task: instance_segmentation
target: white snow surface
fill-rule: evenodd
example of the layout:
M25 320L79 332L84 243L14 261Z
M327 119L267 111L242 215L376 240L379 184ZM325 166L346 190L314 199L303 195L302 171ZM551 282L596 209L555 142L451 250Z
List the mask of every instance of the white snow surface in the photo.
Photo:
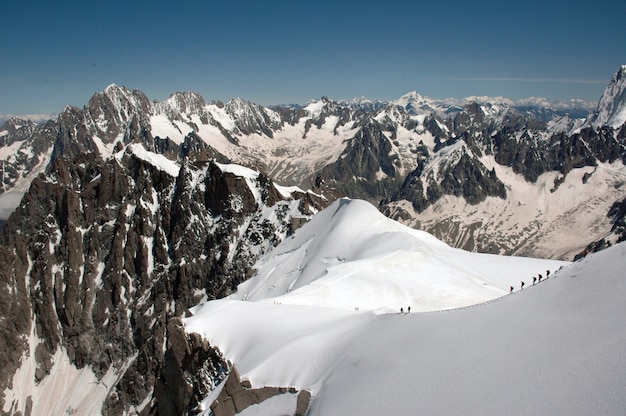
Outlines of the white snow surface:
M313 395L308 415L340 415L423 414L437 415L622 414L626 406L626 353L626 301L626 280L623 271L626 266L626 244L619 244L607 250L589 255L581 262L569 264L534 286L527 280L525 289L475 305L451 310L408 314L347 310L338 302L338 307L316 305L319 299L312 290L310 300L301 295L298 303L288 301L288 296L242 301L235 297L204 303L193 309L193 316L185 320L187 331L200 333L221 350L253 386L289 386L311 390ZM261 265L257 279L264 268L281 255L299 258L303 276L308 269L323 270L310 256L295 251L288 253L285 246L304 235L311 241L303 251L315 252L315 241L346 254L379 250L382 245L363 245L365 238L349 241L341 236L353 236L385 227L373 226L363 202L343 200L317 215L309 224L326 214L327 227L316 231L302 227ZM420 241L424 264L437 256L443 268L438 277L455 286L459 281L445 265L463 259L457 269L483 267L484 275L504 278L526 267L530 259L510 258L467 253L463 255L428 236L415 234L403 242ZM359 305L369 280L346 275L352 282L334 293L347 300L343 304ZM388 280L369 287L384 296L394 279L389 272ZM256 415L277 415L274 405L262 404L254 408ZM332 220L347 212L360 226ZM269 279L263 284L252 285L274 294L273 282ZM555 263L534 260L539 273ZM355 266L356 275L367 275L371 263L363 267ZM406 298L398 297L397 308L407 305ZM494 278L490 286L509 284ZM389 237L388 243L397 248L400 243ZM329 238L316 241L322 234ZM308 286L303 284L292 294Z
M368 202L343 198L336 201L306 224L291 238L287 239L255 265L257 272L252 278L240 285L231 299L322 307L345 310L374 310L380 313L394 312L411 304L412 311L426 311L456 308L486 301L508 293L510 285L519 285L521 280L545 271L558 269L564 262L523 258L510 258L485 254L472 254L449 246L427 233L412 229L387 218Z
M138 143L134 143L128 146L133 154L139 158L148 162L159 169L169 174L170 176L177 177L179 173L180 168L178 164L162 155L146 150L142 144Z

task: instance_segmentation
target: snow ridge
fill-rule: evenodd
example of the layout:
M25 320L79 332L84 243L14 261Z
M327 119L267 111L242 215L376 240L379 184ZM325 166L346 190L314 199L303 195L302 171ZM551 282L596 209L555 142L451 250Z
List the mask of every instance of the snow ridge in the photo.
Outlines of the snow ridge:
M522 258L509 261L516 266L511 267L505 279L502 275L508 258L482 254L469 255L464 251L452 248L427 233L409 228L385 217L372 205L364 201L344 198L336 201L306 224L291 238L284 241L256 264L257 274L240 285L231 299L274 303L306 305L346 310L374 310L380 313L395 312L402 305L412 305L414 312L456 308L486 301L507 293L511 285L532 274L550 269L555 270L566 262ZM341 296L356 287L352 296Z

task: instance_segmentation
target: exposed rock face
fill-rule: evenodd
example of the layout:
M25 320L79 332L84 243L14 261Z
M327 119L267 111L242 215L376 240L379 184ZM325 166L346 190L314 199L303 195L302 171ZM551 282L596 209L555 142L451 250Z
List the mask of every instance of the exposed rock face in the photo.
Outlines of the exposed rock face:
M27 190L33 178L48 165L54 142L58 134L56 122L50 121L40 125L27 121L13 118L6 121L0 128L0 150L5 150L3 157L0 157L0 194L11 190L22 191Z
M155 387L155 404L149 413L156 414L193 414L201 399L203 398L228 376L229 367L219 351L211 346L197 334L186 334L181 319L177 318L171 318L168 324L168 340L163 371Z
M2 341L11 352L5 355L1 387L18 388L11 385L11 378L26 348L26 340L31 332L42 341L37 346L35 379L41 380L50 374L53 364L50 359L61 346L76 368L88 368L99 378L113 369L120 374L101 410L106 414L117 414L146 404L164 367L164 354L168 322L202 300L230 294L248 276L256 259L288 235L293 218L306 218L306 211L321 209L326 201L322 198L294 199L278 192L269 178L254 174L243 178L212 162L186 162L176 178L127 150L102 163L95 153L57 158L49 174L37 178L2 232L2 280L3 317L15 317L1 321ZM34 401L31 408L36 412L42 404ZM27 402L20 402L15 408L23 411Z
M373 199L377 200L398 187L399 176L395 167L396 156L391 151L393 146L376 121L361 128L348 144L339 159L322 170L321 175L325 180L330 181L339 189L348 195L356 198Z
M285 394L296 395L296 405L293 412L293 416L306 416L312 394L306 390L299 391L293 387L284 387L266 386L253 388L248 380L241 380L238 370L230 363L224 362L217 350L213 350L198 334L186 334L179 321L171 324L169 340L176 339L170 346L166 354L166 371L163 379L157 384L157 397L159 405L156 414L193 414L202 411L199 407L200 401L219 384L220 392L217 398L209 407L215 416L234 416L253 405L260 404L273 397ZM217 368L213 363L218 362ZM206 354L209 350L213 354Z
M546 110L540 118L528 108L514 108L503 102L471 102L463 107L438 104L416 93L407 94L395 103L362 106L357 102L337 103L325 97L304 107L297 106L266 108L241 99L234 99L227 103L207 103L199 94L191 92L177 93L162 103L151 102L141 91L111 85L101 93L95 94L84 109L67 107L56 122L50 122L45 137L55 143L51 159L93 152L105 158L111 155L117 143L124 145L139 141L149 150L179 161L187 157L205 160L212 157L223 163L230 160L260 167L288 185L312 184L318 175L344 195L367 199L375 203L399 201L406 196L418 213L447 195L462 196L471 204L479 203L489 196L506 198L502 181L492 167L485 164L485 157L492 157L495 163L508 167L531 183L547 172L556 171L566 176L572 169L625 158L623 144L617 125L604 127L589 122L585 128L575 129L580 123ZM460 141L465 142L467 157L447 163L446 175L433 175L425 167L447 156L449 147ZM611 82L599 107L621 109L622 68ZM17 141L16 129L8 126L4 141ZM32 126L22 130L22 135L42 135L42 130ZM320 160L312 163L307 155L312 149L319 152ZM310 139L321 132L330 139ZM318 140L310 147L301 143L308 140ZM16 181L4 178L10 189ZM467 185L456 183L468 179ZM301 162L291 160L295 155ZM342 144L333 143L333 137Z
M504 185L498 178L494 170L489 171L479 159L475 156L464 142L460 141L439 148L445 153L446 157L430 159L429 167L425 167L425 161L428 157L428 151L424 150L419 160L417 169L409 174L401 187L391 200L408 200L417 212L421 212L430 205L436 203L443 195L451 195L463 197L470 204L476 204L483 201L489 196L506 199L506 190Z
M227 103L225 107L226 113L236 120L236 128L233 133L237 135L241 134L246 135L257 134L261 134L271 138L273 137L273 132L281 128L283 122L278 114L271 110L240 99L234 99Z
M599 102L596 110L590 120L590 124L595 127L608 126L614 128L620 128L626 121L626 65L622 65L618 71L614 75L604 92Z

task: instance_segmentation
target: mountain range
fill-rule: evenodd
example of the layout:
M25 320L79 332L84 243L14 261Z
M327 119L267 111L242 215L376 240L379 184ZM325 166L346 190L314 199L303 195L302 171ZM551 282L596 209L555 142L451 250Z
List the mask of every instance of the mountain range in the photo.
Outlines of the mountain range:
M112 85L93 96L85 108L66 107L57 119L39 124L11 118L0 129L0 157L2 164L0 206L5 201L13 209L36 175L50 169L56 159L90 152L105 161L121 146L141 142L146 149L180 163L185 158L237 163L264 173L282 185L308 188L316 184L333 188L336 194L365 199L377 205L388 216L410 226L428 231L450 244L470 250L506 254L570 258L587 244L606 236L613 220L606 216L614 203L621 201L623 172L613 164L624 157L624 66L614 76L594 111L582 119L585 109L576 107L577 102L556 104L532 98L515 107L513 100L474 97L464 100L433 100L412 92L391 103L361 99L338 103L325 97L302 106L262 107L241 99L207 103L197 92L176 93L164 102L151 102L142 92ZM503 213L497 219L491 215L494 211Z
M234 371L225 349L186 329L184 320L200 302L230 296L255 300L253 293L276 293L272 302L297 303L306 297L316 309L322 305L301 292L314 288L325 296L323 304L333 310L346 303L346 295L336 289L356 274L380 289L376 297L390 301L370 307L367 300L351 301L349 309L384 310L411 303L414 312L466 306L502 296L523 277L532 271L520 265L529 257L554 259L536 266L538 274L558 260L572 260L576 254L613 245L624 239L626 204L625 100L626 66L622 66L610 82L594 111L586 114L584 108L538 107L536 99L519 106L507 100L475 97L469 101L432 100L412 92L391 103L361 99L342 103L324 97L303 105L263 107L241 99L207 102L197 92L176 93L163 102L152 102L140 91L112 85L94 95L84 108L66 107L56 119L39 124L12 118L0 127L1 203L9 202L10 215L0 231L0 342L5 353L0 360L0 409L7 414L35 414L55 403L57 413L146 414L199 411L201 401ZM312 233L333 223L336 231L320 243ZM310 386L281 382L280 389L310 392ZM435 274L445 269L443 281L423 280L424 274ZM346 239L342 231L361 228L366 233ZM380 279L387 269L396 272L401 280ZM318 215L327 220L306 224ZM423 274L408 273L423 265Z

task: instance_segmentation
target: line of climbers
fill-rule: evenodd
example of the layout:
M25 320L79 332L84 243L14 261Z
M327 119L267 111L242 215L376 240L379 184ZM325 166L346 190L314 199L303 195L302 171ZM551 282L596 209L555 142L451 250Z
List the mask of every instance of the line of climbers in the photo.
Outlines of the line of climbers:
M533 276L533 285L534 285L541 282L543 278L542 274L538 274L538 277ZM521 281L520 290L523 290L525 285L525 281ZM547 280L550 276L550 270L546 270L546 278ZM511 294L514 290L514 286L510 286L510 292Z

